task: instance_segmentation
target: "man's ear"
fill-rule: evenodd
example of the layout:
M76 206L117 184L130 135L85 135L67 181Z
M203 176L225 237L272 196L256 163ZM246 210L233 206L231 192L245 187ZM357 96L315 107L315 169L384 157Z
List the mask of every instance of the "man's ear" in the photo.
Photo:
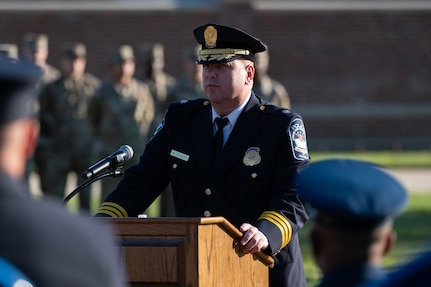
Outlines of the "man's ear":
M246 84L250 84L254 78L255 68L253 64L250 64L245 67L247 75L246 82Z
M26 128L25 141L25 154L27 158L28 159L32 157L33 156L38 143L40 127L40 125L38 121L34 119L30 119L26 121L26 125L25 130Z
M386 255L391 251L397 240L397 235L396 231L392 229L390 232L388 232L386 237L385 244L383 252L384 255Z

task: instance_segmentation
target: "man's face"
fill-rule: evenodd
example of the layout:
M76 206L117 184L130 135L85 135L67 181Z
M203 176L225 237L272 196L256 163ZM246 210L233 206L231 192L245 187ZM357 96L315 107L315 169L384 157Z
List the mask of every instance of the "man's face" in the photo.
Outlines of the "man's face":
M218 64L204 64L202 73L203 77L203 85L205 93L212 104L221 104L229 102L234 103L241 103L244 95L244 88L250 81L254 72L254 68L251 61L244 60L235 60L231 62ZM248 96L248 91L245 95L245 97Z
M46 49L35 49L23 48L22 50L22 54L23 58L29 61L42 68L45 66L48 55L48 50Z
M131 79L133 76L135 72L135 62L130 60L125 60L125 61L118 63L112 64L111 68L111 72L114 78L114 79L118 80L123 79Z
M67 57L63 57L61 64L63 73L67 76L76 79L80 78L84 73L85 71L86 62L85 58L75 58L75 59Z

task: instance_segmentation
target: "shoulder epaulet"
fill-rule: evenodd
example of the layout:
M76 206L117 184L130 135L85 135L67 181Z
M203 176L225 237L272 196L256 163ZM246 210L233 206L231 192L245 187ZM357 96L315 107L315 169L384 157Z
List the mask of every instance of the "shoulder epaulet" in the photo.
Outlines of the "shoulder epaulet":
M185 99L181 100L178 100L171 103L171 106L174 107L196 107L203 106L201 107L210 106L210 102L206 99L196 99L190 100Z
M291 115L292 113L293 112L289 109L284 108L268 103L261 103L263 104L259 106L259 108L262 112L269 113L276 115L286 116L287 115Z

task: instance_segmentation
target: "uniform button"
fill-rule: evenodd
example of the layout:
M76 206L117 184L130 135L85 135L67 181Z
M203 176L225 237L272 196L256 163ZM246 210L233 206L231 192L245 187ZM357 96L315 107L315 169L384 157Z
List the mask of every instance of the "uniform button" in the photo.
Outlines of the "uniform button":
M173 169L175 169L177 168L177 164L173 164L172 168L173 166Z
M211 195L212 193L211 189L207 188L205 190L205 194L207 195Z
M209 105L209 101L204 101L204 105L206 106Z
M256 178L257 177L257 173L252 173L251 176L252 178Z
M259 108L262 112L265 108L265 106L260 106Z
M211 212L207 210L205 211L204 212L204 216L206 217L210 217L211 216Z

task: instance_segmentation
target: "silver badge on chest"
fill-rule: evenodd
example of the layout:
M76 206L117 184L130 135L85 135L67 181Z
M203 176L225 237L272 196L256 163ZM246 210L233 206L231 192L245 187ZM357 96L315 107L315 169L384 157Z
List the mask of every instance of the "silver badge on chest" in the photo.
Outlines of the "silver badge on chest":
M260 148L256 147L249 147L245 153L245 155L243 159L243 163L247 166L254 166L260 163L261 161L261 157L259 153L260 152Z

